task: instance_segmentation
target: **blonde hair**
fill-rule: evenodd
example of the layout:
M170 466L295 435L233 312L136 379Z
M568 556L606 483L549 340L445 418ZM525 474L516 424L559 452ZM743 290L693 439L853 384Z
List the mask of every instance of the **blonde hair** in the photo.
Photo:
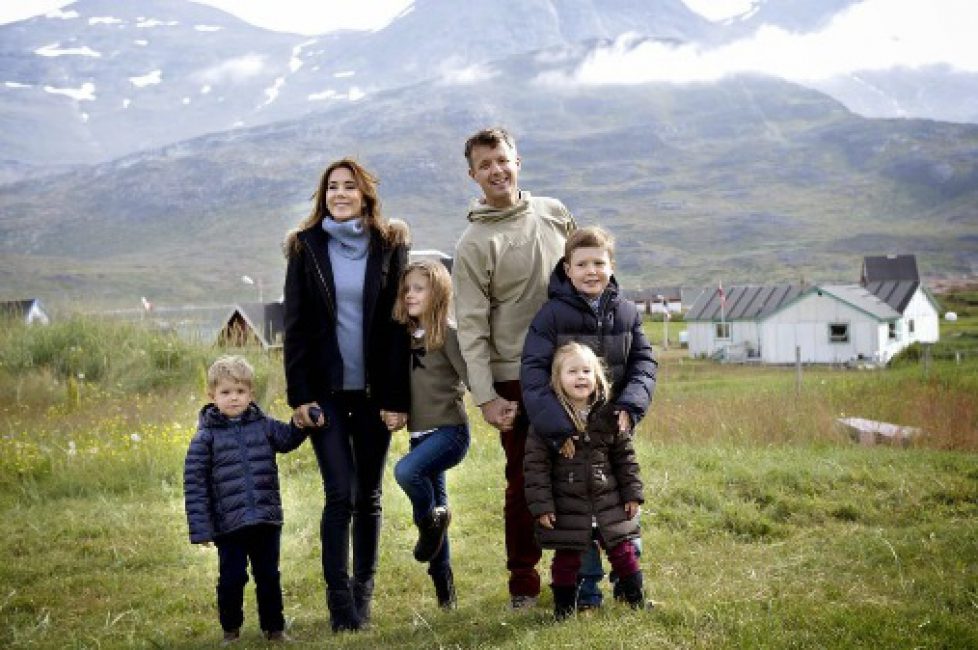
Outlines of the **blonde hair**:
M253 387L254 375L254 369L242 356L225 355L217 359L209 368L207 372L207 386L209 391L213 391L221 380L229 380L244 384L250 389Z
M412 332L421 329L424 333L424 342L426 350L437 350L443 346L449 321L452 299L452 281L447 269L440 261L418 260L408 264L401 273L398 291L398 297L393 312L394 320L407 326ZM404 300L407 290L407 278L412 273L418 273L428 280L428 294L424 311L418 319L409 316Z
M378 178L353 158L344 158L331 163L322 174L317 189L311 197L314 201L313 210L297 226L289 232L283 245L286 256L299 252L298 233L319 225L329 214L326 202L329 178L336 169L345 168L353 175L357 188L362 196L364 225L379 234L384 241L393 244L406 242L408 238L407 227L404 222L391 223L382 214L380 201L377 190Z
M572 405L570 400L560 381L560 375L566 362L573 356L580 356L591 366L595 381L595 390L591 397L590 404L605 398L609 395L609 386L605 370L602 361L590 347L576 342L570 342L557 349L554 355L551 372L551 386L561 404L570 417L576 428L580 431L584 431L587 424Z
M570 264L572 253L579 248L598 248L607 252L610 261L614 262L615 245L615 241L613 237L609 232L602 228L597 226L591 226L575 230L569 235L565 243L564 258L565 262Z

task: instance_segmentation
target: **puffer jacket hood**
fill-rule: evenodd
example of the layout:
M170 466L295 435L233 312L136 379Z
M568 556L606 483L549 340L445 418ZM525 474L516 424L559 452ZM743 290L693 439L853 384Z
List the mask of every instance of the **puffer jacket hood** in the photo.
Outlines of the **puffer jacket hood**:
M221 427L226 428L232 426L236 423L222 413L215 404L209 403L202 407L198 415L198 428L213 427ZM265 416L259 406L252 401L247 408L238 419L238 424L244 424L264 418Z

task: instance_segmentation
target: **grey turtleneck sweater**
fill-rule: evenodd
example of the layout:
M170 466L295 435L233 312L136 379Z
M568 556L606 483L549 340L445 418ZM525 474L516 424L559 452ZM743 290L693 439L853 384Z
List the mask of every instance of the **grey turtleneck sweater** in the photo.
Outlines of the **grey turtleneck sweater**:
M343 389L348 390L363 390L366 385L364 346L364 289L367 255L369 247L369 232L360 218L339 222L327 217L321 223L328 236L328 254L332 268L337 308L337 338L343 362Z

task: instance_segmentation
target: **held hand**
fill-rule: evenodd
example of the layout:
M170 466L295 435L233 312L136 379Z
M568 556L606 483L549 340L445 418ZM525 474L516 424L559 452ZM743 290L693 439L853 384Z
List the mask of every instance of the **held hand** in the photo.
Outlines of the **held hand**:
M301 405L294 410L292 420L299 428L316 427L320 427L325 426L326 422L325 417L317 402L313 402Z
M568 437L561 446L559 450L560 455L568 459L572 459L575 454L575 445L573 439L570 437Z
M556 518L554 513L548 513L539 516L537 521L541 527L548 529L553 529Z
M199 544L201 547L208 548L213 548L215 544L211 541L205 541L207 542L202 542Z
M631 429L631 420L630 416L628 412L624 410L620 410L618 413L618 424L619 432L623 434L628 433Z
M512 402L501 397L497 397L490 401L480 405L485 420L489 424L503 432L511 430L514 424L518 405L516 402Z
M405 426L407 421L407 414L382 410L380 412L380 416L384 423L391 432L397 431Z
M638 502L630 501L625 503L624 507L626 515L630 519L634 518L638 514L640 510L640 506Z

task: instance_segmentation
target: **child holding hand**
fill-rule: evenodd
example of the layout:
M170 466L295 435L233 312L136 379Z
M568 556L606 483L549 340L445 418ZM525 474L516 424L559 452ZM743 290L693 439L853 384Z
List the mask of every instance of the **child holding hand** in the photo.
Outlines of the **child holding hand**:
M551 570L555 619L562 620L573 614L576 607L578 575L584 553L592 546L592 525L619 579L618 586L622 599L634 608L644 608L643 577L631 540L639 536L637 516L643 497L639 468L629 434L621 430L618 408L608 400L608 384L600 360L588 346L572 342L557 348L552 365L551 384L557 399L573 424L574 431L557 449L532 428L528 438L524 463L527 502L536 522L537 538L542 548L555 550Z
M305 435L294 423L289 424L267 417L253 401L254 370L244 358L237 356L223 356L213 363L207 373L209 403L200 410L198 429L191 442L185 459L184 478L185 503L191 543L217 546L219 562L217 601L225 645L238 640L243 619L244 588L248 580L247 568L249 563L255 581L260 626L269 641L287 641L279 568L280 541L283 516L275 455L293 450L303 442Z
M455 325L449 319L452 294L451 277L439 261L420 260L407 264L403 274L393 318L408 328L411 340L410 407L406 425L410 434L410 451L395 465L394 476L412 504L414 521L420 532L414 551L415 560L429 563L428 572L433 581L439 606L444 609L455 609L457 600L451 564L447 530L452 516L447 503L445 472L459 463L467 452L470 441L468 422L463 402L466 367L460 351ZM383 413L384 421L393 432L404 424L395 414Z

